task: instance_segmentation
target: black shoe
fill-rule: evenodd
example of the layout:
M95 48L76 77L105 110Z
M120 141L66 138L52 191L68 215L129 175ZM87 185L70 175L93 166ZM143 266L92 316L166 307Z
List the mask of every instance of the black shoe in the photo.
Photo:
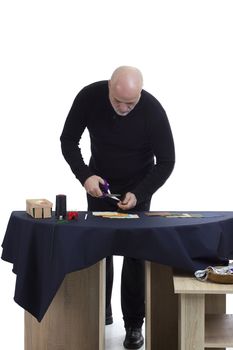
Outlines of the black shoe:
M123 344L126 349L139 349L144 343L144 337L143 339L141 328L129 327L127 327L126 330L126 336L124 341Z
M111 316L106 316L105 321L105 325L109 325L113 324L113 317Z

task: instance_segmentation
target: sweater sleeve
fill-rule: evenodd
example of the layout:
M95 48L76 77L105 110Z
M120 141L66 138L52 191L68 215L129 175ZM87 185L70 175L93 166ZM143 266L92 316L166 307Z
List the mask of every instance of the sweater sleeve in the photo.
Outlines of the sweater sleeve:
M87 111L86 96L85 91L83 88L76 97L73 103L68 115L60 138L61 144L62 153L65 159L70 166L72 171L76 177L81 183L83 185L85 181L88 177L92 176L93 174L89 168L84 162L79 145L80 140L83 133L87 125Z
M175 152L173 138L169 122L166 113L162 107L160 106L158 118L154 118L153 114L149 116L147 130L153 153L156 159L156 162L153 166L151 170L147 175L131 192L135 194L138 202L139 203L151 197L166 181L172 172L175 162Z

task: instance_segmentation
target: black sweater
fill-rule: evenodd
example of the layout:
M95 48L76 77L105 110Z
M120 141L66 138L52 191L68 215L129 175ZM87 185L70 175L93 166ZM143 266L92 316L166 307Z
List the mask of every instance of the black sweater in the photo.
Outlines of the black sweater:
M129 191L134 193L139 202L149 199L156 190L163 185L173 170L175 157L173 138L166 114L160 103L149 93L143 90L139 102L127 116L120 116L115 113L108 96L108 81L102 81L91 84L82 89L76 97L66 120L61 137L62 152L76 177L84 184L85 180L92 175L98 175L108 181L112 192L124 194ZM91 143L91 157L89 167L84 163L79 145L80 138L87 126L89 131Z

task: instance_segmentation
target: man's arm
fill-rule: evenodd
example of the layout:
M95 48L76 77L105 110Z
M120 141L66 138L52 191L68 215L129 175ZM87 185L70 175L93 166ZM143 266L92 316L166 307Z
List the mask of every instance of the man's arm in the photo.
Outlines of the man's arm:
M150 140L152 149L154 154L156 158L156 163L151 170L143 180L131 191L136 195L137 203L145 200L151 197L155 191L157 191L166 181L170 175L174 167L175 161L175 152L173 138L170 126L165 112L161 106L159 119L153 118L153 115L150 117L148 125L148 136Z
M76 96L68 115L60 138L62 151L64 157L70 166L72 171L79 181L84 185L85 181L91 176L94 175L89 168L84 162L79 145L80 140L83 133L87 125L87 116L88 110L87 106L85 88Z

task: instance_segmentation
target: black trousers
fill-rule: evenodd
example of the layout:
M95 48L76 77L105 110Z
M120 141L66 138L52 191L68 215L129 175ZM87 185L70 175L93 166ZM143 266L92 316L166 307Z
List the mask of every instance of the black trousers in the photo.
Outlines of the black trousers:
M145 316L145 265L143 260L136 259L128 257L124 257L121 278L121 305L125 327L141 327ZM111 316L112 312L111 305L111 301L113 281L114 272L113 261L113 256L106 257L106 317ZM116 201L109 198L94 198L88 195L87 194L88 206L88 211L117 211ZM126 212L139 211L148 211L150 207L150 200L141 203L131 210Z

